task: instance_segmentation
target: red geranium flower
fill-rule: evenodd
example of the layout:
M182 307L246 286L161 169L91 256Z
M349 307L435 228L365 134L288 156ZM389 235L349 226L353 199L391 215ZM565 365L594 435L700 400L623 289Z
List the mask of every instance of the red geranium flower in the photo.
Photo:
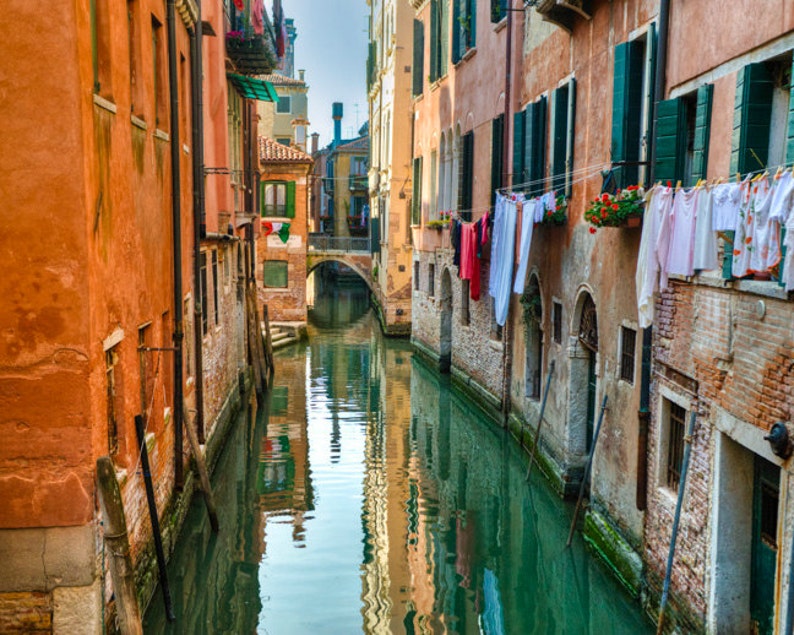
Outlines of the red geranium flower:
M595 227L591 227L590 226L589 231L591 234L595 234L597 230L596 229Z

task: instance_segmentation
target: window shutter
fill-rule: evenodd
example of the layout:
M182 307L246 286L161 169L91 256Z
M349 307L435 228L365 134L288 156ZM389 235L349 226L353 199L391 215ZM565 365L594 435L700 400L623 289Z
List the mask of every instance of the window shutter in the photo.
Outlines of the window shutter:
M546 134L546 106L547 100L545 95L536 102L527 106L525 125L525 157L524 182L529 184L526 188L530 196L535 196L543 193L544 189Z
M571 78L569 83L568 96L567 134L566 155L566 175L564 193L566 197L570 197L572 194L573 171L574 159L575 127L576 107L576 83L575 78Z
M376 254L380 253L380 228L381 218L379 217L375 219L370 218L369 226L370 230L370 250L372 254Z
M786 152L786 162L790 164L794 163L794 60L792 64L790 96L789 99L789 107L788 126Z
M466 17L467 23L466 38L464 52L468 48L472 48L476 46L476 23L477 5L476 0L465 0L466 4Z
M291 182L286 182L286 217L291 218L295 218L295 203L296 185L294 181L289 181Z
M686 142L686 114L684 102L679 98L661 101L657 103L656 139L656 155L655 176L656 180L674 182L683 178Z
M560 190L564 187L566 178L567 142L568 123L567 119L569 107L568 98L568 84L556 89L553 94L552 135L552 189Z
M612 134L612 162L639 162L640 127L642 99L643 51L643 43L639 41L631 41L616 45L615 52L613 87ZM619 186L623 187L638 182L638 165L618 166L614 171Z
M507 0L491 0L491 23L499 23L506 14L507 4Z
M422 187L421 188L422 170L422 157L416 157L413 162L412 189L411 225L419 225L421 221Z
M504 114L502 114L492 120L492 149L491 166L492 170L491 179L491 204L495 204L495 191L503 186L502 179L503 167L502 162Z
M522 183L524 170L524 139L525 111L519 111L514 114L513 143L513 177L512 182L514 189L518 184Z
M430 15L430 83L434 82L439 76L438 71L439 61L438 38L439 30L438 26L439 20L439 0L431 0Z
M424 52L424 23L418 20L414 20L414 40L413 44L414 48L413 55L413 59L412 92L414 96L420 96L423 92Z
M744 66L738 73L735 103L731 161L731 174L738 172L744 174L767 167L773 84L764 62Z
M461 216L462 220L468 221L472 221L472 212L473 170L474 144L474 132L471 131L463 136L463 169L461 182L460 207L462 211Z
M463 16L462 9L465 10L465 0L453 0L452 29L452 61L454 65L460 60L463 54L465 34L463 31L462 22Z
M259 186L259 200L260 216L266 216L265 209L266 204L265 195L265 191L266 181L260 181Z
M710 134L710 126L713 88L713 84L707 84L698 88L696 102L696 116L693 155L692 178L695 183L699 179L705 179L707 175L707 169Z
M440 38L440 44L439 67L438 77L443 77L447 71L449 56L449 35L450 31L449 8L449 4L450 0L440 0L439 18Z

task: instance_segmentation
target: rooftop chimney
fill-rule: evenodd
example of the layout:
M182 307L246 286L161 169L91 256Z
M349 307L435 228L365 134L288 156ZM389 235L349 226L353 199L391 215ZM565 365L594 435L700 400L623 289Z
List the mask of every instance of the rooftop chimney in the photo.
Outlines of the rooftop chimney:
M319 140L319 133L315 132L311 134L311 154L313 155L318 152Z
M343 104L340 102L334 102L332 105L332 117L334 121L334 146L338 145L341 141L341 122L343 115Z
M299 80L301 81L305 81L305 69L300 69L298 70L299 76Z

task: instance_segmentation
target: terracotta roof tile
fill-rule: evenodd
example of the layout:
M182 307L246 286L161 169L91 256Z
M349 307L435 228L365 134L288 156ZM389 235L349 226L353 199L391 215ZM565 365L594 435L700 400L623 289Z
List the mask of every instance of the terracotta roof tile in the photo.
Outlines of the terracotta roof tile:
M260 75L258 78L269 82L275 86L306 86L306 82L301 80L275 73L270 74Z
M313 161L309 155L298 149L289 147L281 144L272 139L265 137L259 137L259 157L261 162L298 163L312 163Z

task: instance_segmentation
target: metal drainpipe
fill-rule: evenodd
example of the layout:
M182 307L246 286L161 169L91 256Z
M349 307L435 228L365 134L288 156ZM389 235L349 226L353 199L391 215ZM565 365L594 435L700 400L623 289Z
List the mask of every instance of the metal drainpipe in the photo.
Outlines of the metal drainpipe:
M507 5L505 83L505 96L502 157L502 182L503 186L507 184L509 171L508 163L510 155L509 149L510 117L512 54L512 1L508 1ZM511 325L512 313L512 297L508 304L508 313L503 332L503 365L504 371L502 391L502 410L504 427L509 427L509 418L511 407L512 358L512 331Z
M636 494L636 508L642 512L647 508L648 446L648 431L650 416L650 393L652 350L652 325L643 329L640 395L640 406L638 414L637 485ZM654 181L656 160L655 127L658 101L665 96L667 45L669 26L669 0L660 0L658 45L656 61L652 116L649 127L650 163L650 183Z
M197 435L200 443L206 443L204 418L203 365L202 306L199 295L201 290L200 277L200 265L201 239L206 233L204 202L203 145L203 81L201 4L199 1L195 28L190 33L191 57L191 86L193 170L193 254L194 324L193 328L195 356L195 399Z
M184 485L182 419L183 383L183 338L182 273L181 208L181 188L179 126L179 110L177 62L175 0L167 0L168 58L169 90L170 96L170 128L171 172L173 277L174 327L173 339L175 351L174 352L174 464L175 488L180 491Z

